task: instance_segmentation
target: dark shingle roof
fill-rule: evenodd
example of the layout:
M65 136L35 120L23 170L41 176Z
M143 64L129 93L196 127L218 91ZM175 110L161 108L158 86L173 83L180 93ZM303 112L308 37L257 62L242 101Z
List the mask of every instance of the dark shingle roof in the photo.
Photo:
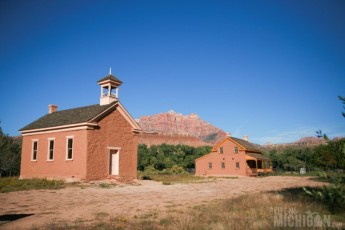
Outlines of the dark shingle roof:
M99 105L99 104L82 107L54 112L50 114L47 114L28 125L19 130L20 131L45 128L67 125L76 124L85 122L89 121L109 108L117 102L114 102L107 105Z
M97 82L97 83L107 80L112 80L120 83L121 85L123 82L113 75L111 74L110 74L108 75L107 76L103 78L98 81Z
M266 160L271 160L269 158L261 154L253 153L248 153L247 151L246 155L253 157L257 159Z
M249 142L242 139L237 138L233 137L229 137L239 144L249 151L260 152L262 151L259 149L258 148L255 144Z

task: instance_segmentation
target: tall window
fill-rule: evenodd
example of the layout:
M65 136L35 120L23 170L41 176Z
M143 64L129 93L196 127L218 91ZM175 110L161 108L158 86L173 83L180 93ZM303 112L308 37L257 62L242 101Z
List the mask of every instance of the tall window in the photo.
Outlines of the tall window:
M238 153L238 147L236 145L234 148L234 153Z
M212 162L209 162L208 164L208 168L211 169L212 169Z
M238 162L236 162L236 168L240 169L238 168L240 168L240 163Z
M224 170L225 166L225 162L222 162L221 164L221 168L223 168Z
M219 151L220 149L220 154L223 154L223 147L220 147Z
M72 137L68 137L67 140L67 160L72 160L73 158L73 139Z
M38 144L38 141L36 140L35 139L32 143L32 159L33 161L37 161Z
M48 146L48 160L53 160L54 158L54 139L49 139Z

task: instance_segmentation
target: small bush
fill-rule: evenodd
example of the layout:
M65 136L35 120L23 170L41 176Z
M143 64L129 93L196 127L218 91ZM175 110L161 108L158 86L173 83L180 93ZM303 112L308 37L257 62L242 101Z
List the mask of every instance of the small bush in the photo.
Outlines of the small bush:
M107 183L101 183L100 182L99 187L102 188L108 189L112 187L114 185Z
M140 172L139 173L139 179L148 180L152 180L152 178L154 175L158 175L159 171L157 170L152 166L147 166L149 167L146 167L144 171Z
M152 180L150 176L144 175L141 177L141 179L146 180Z

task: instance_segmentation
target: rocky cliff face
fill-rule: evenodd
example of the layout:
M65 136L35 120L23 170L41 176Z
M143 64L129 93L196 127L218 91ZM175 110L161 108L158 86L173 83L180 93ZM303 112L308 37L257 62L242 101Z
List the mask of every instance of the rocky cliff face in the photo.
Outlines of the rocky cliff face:
M297 144L304 145L302 144L307 145L316 145L325 144L326 142L326 140L322 138L314 137L304 137L302 138L298 141L294 142Z
M211 145L224 138L226 134L224 131L200 119L198 115L194 114L185 115L172 111L166 113L162 113L150 116L141 116L137 121L145 133L151 133L176 135L180 138L184 137L189 140L192 139L187 137L192 137L196 138L200 141Z
M138 136L138 143L141 144L146 144L147 146L164 144L162 143L173 145L186 145L194 147L205 146L212 146L212 144L204 142L199 139L198 138L186 135L173 134L153 133L143 133Z

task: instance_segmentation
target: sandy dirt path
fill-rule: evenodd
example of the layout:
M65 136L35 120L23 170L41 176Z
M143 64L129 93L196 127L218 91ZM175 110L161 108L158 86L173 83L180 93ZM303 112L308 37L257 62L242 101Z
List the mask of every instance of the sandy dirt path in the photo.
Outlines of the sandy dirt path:
M120 185L109 188L104 188L94 185L83 188L75 186L57 190L39 190L23 191L7 193L0 193L0 216L11 214L33 214L33 215L10 222L0 222L0 229L26 229L36 225L36 227L56 222L72 222L80 220L85 221L95 221L99 215L106 215L111 217L122 216L132 217L136 215L142 215L150 211L166 212L170 206L186 207L191 206L207 201L230 198L249 193L257 193L267 191L279 190L284 188L306 186L319 186L323 184L308 177L288 177L272 176L263 178L243 177L236 179L219 179L204 183L177 184L169 185L163 185L159 182L149 181L137 181L138 185Z

